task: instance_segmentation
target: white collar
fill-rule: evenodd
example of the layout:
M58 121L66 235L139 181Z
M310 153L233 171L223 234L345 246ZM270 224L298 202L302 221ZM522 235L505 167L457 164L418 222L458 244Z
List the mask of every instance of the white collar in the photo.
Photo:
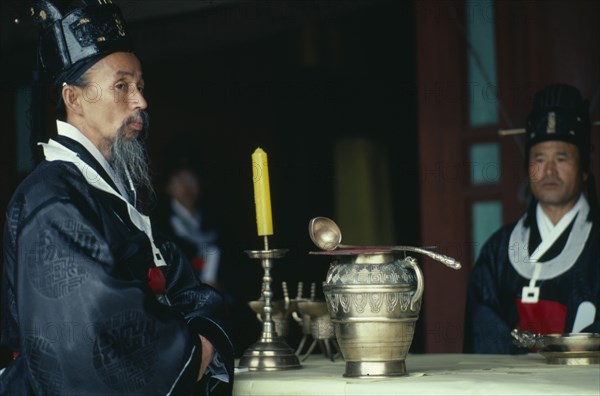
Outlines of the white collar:
M572 221L583 205L588 205L582 193L575 205L566 213L562 217L556 224L553 224L542 208L540 203L538 202L536 209L536 216L537 224L541 239L543 241L550 238L552 243L557 239Z
M542 240L547 239L552 230L556 227L542 209L540 204L538 203L536 207L536 217L538 229Z
M562 274L568 270L574 265L584 248L593 224L587 220L589 209L589 205L583 194L576 205L578 206L577 215L574 223L565 245L561 252L554 258L545 262L541 266L539 277L535 277L540 280L551 279ZM526 227L524 224L527 214L525 214L517 223L510 236L508 257L513 267L519 274L527 279L531 279L534 275L535 263L538 262L537 258L530 256L528 244L530 231L531 227ZM536 256L540 257L542 252L537 252Z
M121 194L124 197L129 201L129 195L121 180L117 176L109 163L92 141L84 135L81 131L71 124L58 120L57 121L57 129L58 135L67 137L81 144L100 164L113 181Z
M174 197L171 200L171 207L173 211L174 215L180 218L184 221L190 224L191 227L195 228L199 228L200 224L199 225L198 217L191 213L178 201Z

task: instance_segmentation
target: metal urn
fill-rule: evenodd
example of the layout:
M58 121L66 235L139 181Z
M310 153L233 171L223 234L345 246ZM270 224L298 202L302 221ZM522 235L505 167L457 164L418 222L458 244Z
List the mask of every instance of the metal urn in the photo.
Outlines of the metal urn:
M344 376L364 378L401 376L407 375L405 360L412 341L421 306L421 300L424 287L422 273L417 264L417 260L400 252L395 252L388 249L364 248L332 251L319 253L333 256L323 287L329 313L334 324L337 341L346 363Z

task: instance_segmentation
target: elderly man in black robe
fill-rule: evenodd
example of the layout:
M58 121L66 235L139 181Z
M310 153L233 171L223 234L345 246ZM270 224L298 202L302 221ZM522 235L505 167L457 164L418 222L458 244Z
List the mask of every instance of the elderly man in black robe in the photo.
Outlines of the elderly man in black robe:
M191 268L174 245L155 235L148 217L140 211L138 192L151 187L143 141L148 122L141 64L131 50L125 23L118 8L108 0L90 1L64 15L50 1L34 1L31 14L41 29L39 61L59 92L57 137L41 144L45 159L19 186L9 203L4 231L4 263L1 328L1 343L13 351L14 361L0 374L0 394L26 395L33 394L69 394L188 395L198 390L197 381L203 381L201 392L208 393L217 383L233 381L233 354L231 342L223 326L224 302L215 290L196 281Z

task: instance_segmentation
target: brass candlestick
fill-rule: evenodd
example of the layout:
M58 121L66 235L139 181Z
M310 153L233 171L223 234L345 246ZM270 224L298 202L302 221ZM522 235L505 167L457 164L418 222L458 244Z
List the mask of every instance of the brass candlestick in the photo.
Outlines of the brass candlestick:
M262 290L262 295L264 299L264 317L262 334L258 341L251 345L244 353L239 362L239 367L247 367L249 371L276 371L302 368L301 367L299 360L292 349L285 340L277 335L272 317L272 307L271 276L270 271L273 266L273 259L284 257L288 250L286 249L269 249L267 237L265 235L265 250L256 250L246 251L249 257L261 260L264 271Z

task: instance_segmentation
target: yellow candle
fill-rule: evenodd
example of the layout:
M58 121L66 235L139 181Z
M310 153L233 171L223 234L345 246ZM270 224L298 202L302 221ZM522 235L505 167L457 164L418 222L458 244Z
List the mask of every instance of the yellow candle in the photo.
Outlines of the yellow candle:
M252 162L255 206L258 236L273 235L272 215L271 210L270 190L267 155L261 148L257 148L252 155Z

